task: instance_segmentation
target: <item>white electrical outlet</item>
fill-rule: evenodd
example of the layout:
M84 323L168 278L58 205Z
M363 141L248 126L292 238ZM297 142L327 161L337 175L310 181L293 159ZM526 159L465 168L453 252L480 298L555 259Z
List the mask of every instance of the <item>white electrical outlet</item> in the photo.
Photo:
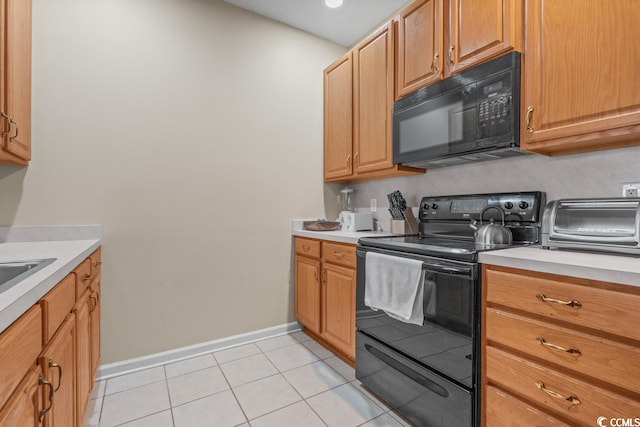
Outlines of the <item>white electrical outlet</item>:
M625 197L640 197L640 183L624 183L626 184L622 184L622 196Z
M377 199L373 198L371 198L370 201L370 208L371 212L376 212L377 210Z

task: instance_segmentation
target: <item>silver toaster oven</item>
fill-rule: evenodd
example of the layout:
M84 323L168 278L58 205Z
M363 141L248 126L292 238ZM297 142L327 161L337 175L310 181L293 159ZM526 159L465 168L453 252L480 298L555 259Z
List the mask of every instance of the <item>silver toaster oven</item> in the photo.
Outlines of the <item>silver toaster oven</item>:
M640 198L594 198L592 199L562 199L549 202L544 210L541 239L543 249L560 248L640 255Z

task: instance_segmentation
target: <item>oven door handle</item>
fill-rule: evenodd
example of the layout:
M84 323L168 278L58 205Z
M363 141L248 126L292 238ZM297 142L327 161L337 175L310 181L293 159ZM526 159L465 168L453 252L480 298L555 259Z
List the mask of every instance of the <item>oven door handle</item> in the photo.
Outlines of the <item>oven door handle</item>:
M474 275L474 267L470 266L468 267L448 266L443 264L435 263L431 263L423 262L423 270L439 273L451 275L471 277Z
M422 386L444 398L448 398L450 394L446 389L430 379L422 375L409 367L402 364L388 355L368 344L365 344L364 347L368 352L381 361L405 376Z

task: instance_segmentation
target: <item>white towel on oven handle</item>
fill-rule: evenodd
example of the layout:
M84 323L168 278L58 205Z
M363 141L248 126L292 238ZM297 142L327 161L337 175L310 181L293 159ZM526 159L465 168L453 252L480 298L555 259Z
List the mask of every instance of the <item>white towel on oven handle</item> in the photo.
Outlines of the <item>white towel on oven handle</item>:
M425 273L422 268L422 261L401 257L392 256L373 252L367 252L365 260L365 305L377 310L383 310L390 316L404 322L423 326L424 318L423 307L424 285Z

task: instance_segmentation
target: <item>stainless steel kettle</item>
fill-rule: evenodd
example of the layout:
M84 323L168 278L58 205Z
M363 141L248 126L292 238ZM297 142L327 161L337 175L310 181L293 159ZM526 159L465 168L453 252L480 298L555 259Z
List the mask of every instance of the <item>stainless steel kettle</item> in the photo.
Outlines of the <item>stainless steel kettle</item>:
M490 206L482 210L480 217L480 227L478 227L476 221L472 221L470 227L475 230L475 243L487 246L496 245L507 245L512 243L512 233L505 225L505 214L503 210L496 206ZM495 224L493 218L491 219L489 224L483 224L483 218L486 211L491 209L497 209L501 215L502 224Z

